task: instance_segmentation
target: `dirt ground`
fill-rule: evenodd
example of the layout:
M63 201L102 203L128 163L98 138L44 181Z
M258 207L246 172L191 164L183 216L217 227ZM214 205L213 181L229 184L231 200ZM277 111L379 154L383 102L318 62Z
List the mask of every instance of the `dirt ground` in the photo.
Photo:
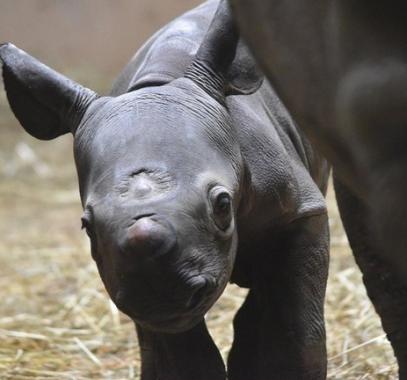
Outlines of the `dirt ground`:
M72 155L72 139L68 136L49 142L36 141L24 133L12 116L7 106L4 91L0 90L0 379L22 380L27 379L137 379L139 375L138 347L132 323L127 317L119 313L107 297L90 256L87 238L80 228L81 210ZM396 364L377 317L365 293L360 274L351 255L337 212L331 189L328 196L332 236L331 245L331 264L326 309L330 379L396 379ZM89 71L89 66L97 66L97 59L93 58L81 65L81 57L86 55L86 45L77 48L81 53L66 68L57 54L64 49L51 45L49 60L77 79L96 89L106 90L112 78L113 69L130 54L129 47L123 47L121 58L104 64L102 68ZM216 342L226 358L232 339L231 321L246 292L231 285L208 315L207 321ZM53 1L17 2L6 0L0 4L0 40L14 38L23 42L29 33L14 33L10 17L22 22L18 17L31 6L53 7ZM143 21L143 33L149 33L155 24L163 21L194 1L180 1L176 7L153 11L143 1L145 13L140 13L140 20L150 14L151 22ZM36 49L38 57L48 50L42 45ZM27 46L40 46L39 41L28 41ZM162 2L154 1L152 6L158 7ZM43 35L46 39L46 31L42 25ZM117 2L125 7L125 0ZM13 7L18 2L19 8Z

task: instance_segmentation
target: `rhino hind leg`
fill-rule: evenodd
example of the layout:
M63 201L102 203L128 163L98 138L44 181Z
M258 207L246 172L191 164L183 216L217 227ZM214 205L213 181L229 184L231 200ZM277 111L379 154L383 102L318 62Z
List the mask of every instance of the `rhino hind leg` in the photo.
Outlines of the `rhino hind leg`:
M381 319L383 328L390 341L399 365L400 380L407 380L407 287L400 283L395 269L383 260L384 254L379 249L371 231L371 214L363 201L358 198L342 183L334 177L335 190L342 221L348 237L356 262L363 274L363 279L368 295Z
M166 334L150 331L136 325L140 348L142 369L141 380L212 380L226 380L226 372L224 363L218 350L209 334L205 323L202 322L190 330L182 333L170 334Z
M325 329L323 311L328 268L328 255L329 245L327 215L321 215L292 223L289 231L277 234L282 240L260 259L255 269L255 278L245 301L234 320L235 338L228 360L228 379L233 380L281 380L321 380L326 378L327 365Z

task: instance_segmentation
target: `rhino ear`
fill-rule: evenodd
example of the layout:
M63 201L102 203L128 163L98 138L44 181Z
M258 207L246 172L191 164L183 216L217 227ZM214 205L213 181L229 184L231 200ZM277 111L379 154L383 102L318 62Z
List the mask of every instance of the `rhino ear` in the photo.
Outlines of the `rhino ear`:
M248 95L253 93L259 89L263 82L264 77L252 55L244 41L240 39L238 43L235 57L226 75L226 95Z
M90 103L98 97L94 92L81 86L46 66L20 49L11 44L2 44L0 48L0 60L3 64L3 78L8 100L16 117L27 132L38 139L49 140L70 132L74 133Z
M261 85L263 81L263 75L258 68L254 59L246 45L240 38L229 4L228 0L221 0L207 32L194 60L187 71L186 76L193 80L202 87L209 92L220 92L223 96L227 95L250 94L256 91Z

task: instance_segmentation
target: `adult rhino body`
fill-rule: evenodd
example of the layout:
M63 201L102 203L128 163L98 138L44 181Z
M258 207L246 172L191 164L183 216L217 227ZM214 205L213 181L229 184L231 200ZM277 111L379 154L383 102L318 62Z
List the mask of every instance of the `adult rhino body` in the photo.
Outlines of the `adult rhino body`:
M328 1L231 0L244 36L296 122L333 163L336 192L342 219L357 262L363 273L368 293L382 319L383 326L392 344L399 362L401 378L407 379L407 243L406 207L405 196L407 192L406 162L407 128L407 50L405 45L407 28L403 16L407 9L406 2L398 1L387 4L377 1Z
M50 139L69 132L74 134L74 150L84 214L82 220L91 241L91 250L108 293L117 306L135 321L141 346L143 380L226 379L226 371L219 353L206 329L204 315L221 294L229 280L251 289L235 320L235 339L229 359L229 379L315 379L326 377L326 358L323 307L327 273L328 238L326 209L323 195L326 189L328 168L294 124L271 87L258 71L253 59L239 39L226 2L209 1L164 27L139 51L117 80L111 95L102 97L55 72L12 45L3 45L0 49L5 87L12 109L24 128L36 138Z

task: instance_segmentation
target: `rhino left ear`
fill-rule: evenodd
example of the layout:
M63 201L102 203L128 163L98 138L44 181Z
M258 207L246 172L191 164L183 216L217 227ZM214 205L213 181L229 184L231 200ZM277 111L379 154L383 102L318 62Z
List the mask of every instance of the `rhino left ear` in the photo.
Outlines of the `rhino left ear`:
M194 60L187 71L186 76L193 80L211 94L212 93L218 98L220 93L224 96L231 95L247 95L256 91L261 85L264 78L247 46L239 37L239 33L232 15L231 9L227 0L221 0L207 32Z
M248 95L253 93L259 89L263 82L264 77L247 46L242 39L239 39L235 57L226 75L226 95Z
M88 107L97 97L96 93L83 87L46 66L28 54L11 44L2 44L0 48L0 60L3 64L3 75L4 83L10 105L16 117L27 132L38 139L49 140L70 132L74 133Z

